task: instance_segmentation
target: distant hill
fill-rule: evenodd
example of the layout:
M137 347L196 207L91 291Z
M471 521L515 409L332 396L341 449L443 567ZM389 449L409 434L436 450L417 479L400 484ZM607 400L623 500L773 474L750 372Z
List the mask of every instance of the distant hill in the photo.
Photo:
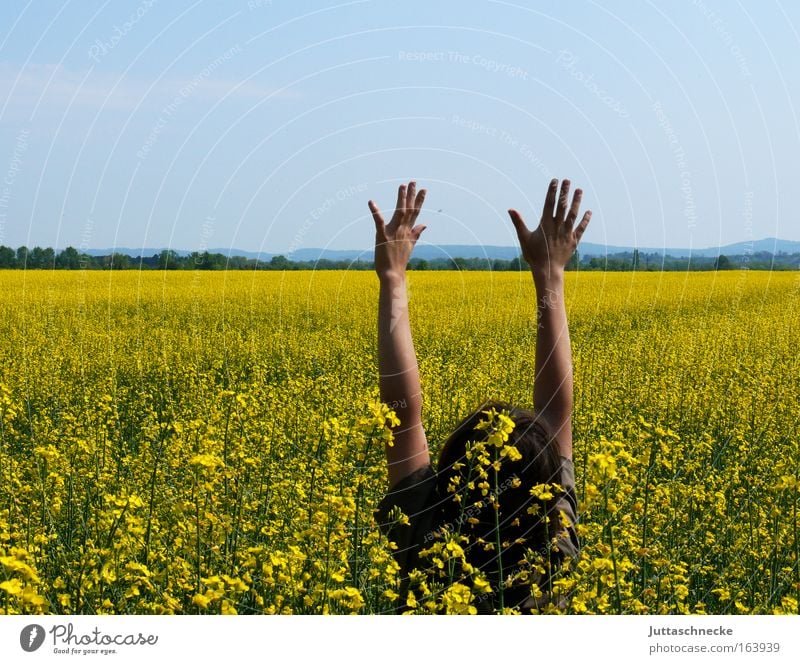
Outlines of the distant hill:
M717 247L694 248L654 247L636 247L641 253L655 253L677 257L699 256L706 257L715 257L720 254L731 255L740 255L764 251L775 254L779 252L792 253L800 253L800 241L792 241L773 238L765 238L748 242L739 242ZM620 246L583 243L579 247L580 256L602 255L623 252L633 252L634 246Z
M800 253L800 241L792 241L773 238L766 238L750 242L739 242L718 247L693 248L657 247L636 247L640 252L678 257L715 257L720 254L731 255L751 254L762 251L773 253ZM515 246L479 245L437 245L419 244L414 251L414 258L430 260L437 258L486 258L511 260L519 255L519 248ZM293 261L312 261L321 259L336 260L362 260L371 261L373 257L373 248L341 250L318 248L304 248L285 255ZM632 252L635 247L629 246L606 245L586 242L579 246L580 257L599 256L623 252ZM135 249L126 247L85 250L87 254L94 256L108 255L115 252L132 256L151 256L160 252L167 247ZM238 249L210 248L207 252L235 256L242 256L267 261L282 252L256 252ZM181 256L187 256L192 251L181 249L172 249Z

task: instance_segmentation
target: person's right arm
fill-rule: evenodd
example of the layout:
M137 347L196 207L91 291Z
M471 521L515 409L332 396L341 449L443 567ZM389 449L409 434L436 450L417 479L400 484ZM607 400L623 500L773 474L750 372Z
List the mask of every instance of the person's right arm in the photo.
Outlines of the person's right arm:
M381 400L394 410L401 424L394 432L394 444L386 447L389 485L393 487L410 474L429 465L430 456L421 417L422 400L419 371L410 327L406 281L406 270L413 248L427 226L415 224L425 199L426 189L416 192L416 182L412 181L407 185L399 185L396 209L390 221L387 225L376 203L367 201L376 225L375 267L380 282L378 322L378 345L379 383Z
M570 181L564 179L557 202L558 180L553 179L549 186L539 227L531 232L518 212L512 209L508 211L517 231L524 259L530 266L537 295L537 317L538 321L534 389L534 408L552 429L561 456L572 459L572 441L571 416L573 405L573 389L570 340L564 298L564 275L565 267L575 250L591 218L591 211L586 211L580 223L574 228L583 194L579 188L575 192L572 205L568 207Z

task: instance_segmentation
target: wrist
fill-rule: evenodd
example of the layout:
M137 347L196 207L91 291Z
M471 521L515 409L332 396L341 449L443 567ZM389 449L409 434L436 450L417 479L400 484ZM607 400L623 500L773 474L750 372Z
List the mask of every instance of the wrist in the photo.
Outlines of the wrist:
M405 281L405 271L387 270L385 271L377 272L381 285L387 285L392 286L404 283Z
M556 285L563 285L565 269L562 267L550 265L541 267L532 267L531 270L534 282L536 286L545 285L549 286Z

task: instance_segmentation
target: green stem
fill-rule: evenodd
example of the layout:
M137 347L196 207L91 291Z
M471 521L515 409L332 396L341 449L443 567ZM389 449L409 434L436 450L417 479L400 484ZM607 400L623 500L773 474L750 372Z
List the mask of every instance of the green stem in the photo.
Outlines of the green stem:
M464 505L466 496L468 495L468 491L467 487L472 479L472 464L468 464L468 470L467 479L465 484L459 486L457 493L460 495L459 506L459 515L457 525L456 537L457 537L460 544L461 529L463 524L464 511L465 507ZM452 585L454 575L455 567L452 559L448 559L448 586Z
M650 474L655 462L656 448L656 441L653 437L651 444L648 466L645 478L645 495L643 515L642 550L646 548L647 540L648 510L649 504L649 488ZM642 563L641 582L641 592L644 593L648 568L647 555L645 552Z
M798 501L798 489L797 482L800 475L800 471L796 470L795 478L796 482L793 492L794 493L793 510L793 520L792 518L794 541L794 561L793 572L794 576L795 598L800 606L800 547L798 547L797 507Z
M621 601L619 585L619 581L614 544L613 535L612 520L608 510L608 485L607 481L604 487L605 507L607 518L606 524L613 567L615 583L615 599L617 615L621 615Z
M501 612L504 610L504 584L500 532L499 501L498 470L493 467L494 483L494 504L493 504L495 516L495 542L497 550L498 578L499 607ZM495 462L499 462L497 449L495 446L494 451L494 458Z

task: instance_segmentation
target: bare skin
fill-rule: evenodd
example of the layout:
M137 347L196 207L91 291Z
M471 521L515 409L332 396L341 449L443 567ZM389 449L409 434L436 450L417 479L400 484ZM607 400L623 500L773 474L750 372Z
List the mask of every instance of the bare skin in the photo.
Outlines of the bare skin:
M426 437L421 418L421 391L418 367L410 329L406 280L406 268L414 246L425 229L424 225L415 225L425 199L426 189L416 193L416 182L399 186L395 212L387 225L377 205L371 199L368 204L375 222L376 231L375 252L375 267L380 283L378 334L380 399L395 410L400 424L394 431L394 446L386 446L389 482L392 487L404 477L430 463L430 456Z
M387 225L376 204L370 200L368 204L376 226L375 267L380 282L378 340L381 401L392 406L401 422L395 430L394 446L386 447L390 488L409 474L432 463L421 417L421 391L418 367L410 329L406 280L406 268L414 247L426 226L416 224L427 190L416 191L416 182L399 186L395 212ZM589 223L591 212L587 211L575 227L583 192L576 189L571 206L568 200L570 181L564 180L558 196L558 180L553 180L549 186L540 223L534 231L530 231L519 213L512 208L509 213L517 232L524 259L530 266L536 290L539 325L536 350L536 372L534 382L534 407L554 431L560 454L572 458L571 412L573 408L571 351L564 299L564 270Z
M573 407L573 386L570 339L564 299L564 271L591 219L591 211L586 211L576 227L583 190L577 189L569 206L570 180L563 180L560 195L558 195L558 180L553 179L549 185L540 222L535 231L530 231L517 210L510 209L509 214L516 229L523 255L531 270L537 295L537 309L538 325L534 387L534 408L553 430L561 456L572 459L572 438L571 415Z

